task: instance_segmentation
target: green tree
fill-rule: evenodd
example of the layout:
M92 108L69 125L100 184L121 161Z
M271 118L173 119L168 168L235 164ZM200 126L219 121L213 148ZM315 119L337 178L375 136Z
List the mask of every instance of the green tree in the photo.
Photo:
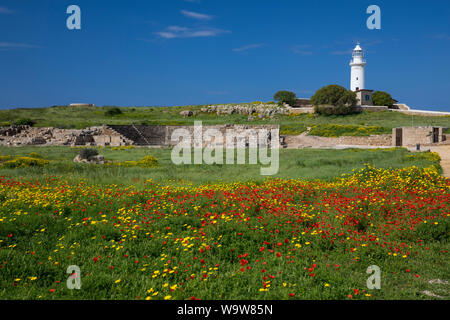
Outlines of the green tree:
M354 107L357 101L356 94L352 91L348 90L341 86L337 85L328 85L318 90L311 99L311 103L314 105L316 113L328 115L342 115L349 114L354 112Z
M105 115L108 116L114 116L122 114L122 110L121 109L117 107L114 107L110 109L105 112Z
M297 98L295 93L288 91L278 91L274 96L274 100L278 101L281 104L285 103L291 105L293 105L295 102Z
M381 91L375 91L372 96L373 104L376 106L387 106L391 108L393 106L394 102L394 101L389 93Z
M13 122L15 123L12 124L19 126L33 126L37 123L36 122L30 119L26 118L27 119L19 119Z

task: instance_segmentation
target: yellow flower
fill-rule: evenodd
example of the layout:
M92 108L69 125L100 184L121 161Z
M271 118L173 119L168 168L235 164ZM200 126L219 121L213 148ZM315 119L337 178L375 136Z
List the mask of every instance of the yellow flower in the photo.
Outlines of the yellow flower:
M169 295L168 295L164 297L164 300L170 300L172 297Z
M116 284L121 282L121 279L119 279L115 281Z

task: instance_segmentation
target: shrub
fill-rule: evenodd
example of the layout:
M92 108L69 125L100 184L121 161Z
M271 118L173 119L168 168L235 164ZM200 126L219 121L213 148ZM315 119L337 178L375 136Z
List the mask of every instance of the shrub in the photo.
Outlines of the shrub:
M331 124L321 124L323 125L318 125L311 128L309 135L328 137L351 136L368 136L374 134L382 134L389 130L382 127L372 126L347 125Z
M406 157L406 161L416 162L417 161L427 161L431 163L436 169L439 173L442 173L441 160L441 158L439 154L434 152L419 152L421 153L416 153L409 155Z
M121 150L128 150L136 148L132 145L127 145L129 146L121 146L115 147L111 147L111 150L116 150L114 151Z
M355 93L341 86L337 85L330 85L321 88L315 93L311 99L311 103L314 105L316 113L328 115L345 115L354 112L353 106L355 105L357 101Z
M391 108L393 107L394 102L390 94L386 92L381 91L377 91L373 93L372 98L373 104L376 106L387 106Z
M83 159L89 160L91 158L98 155L98 151L95 149L84 148L79 151L79 156Z
M281 104L286 103L290 105L293 105L295 102L297 98L295 94L295 93L288 91L278 91L274 96L274 100L278 101Z
M138 166L140 166L146 168L152 168L157 166L158 165L158 161L155 157L148 155L150 156L146 156L139 161L138 162Z
M28 157L17 157L17 158L3 162L1 165L3 167L13 169L21 167L40 167L48 164L50 162L47 160L40 159Z
M303 124L291 124L289 125L282 125L280 129L280 135L298 135L306 131L307 129L307 127Z
M20 119L15 121L14 120L13 124L19 126L19 125L24 126L33 126L35 123L36 122L30 119Z
M328 116L333 115L346 115L351 114L355 112L355 109L351 106L343 106L323 105L319 105L314 107L314 109L315 113Z
M108 163L108 165L110 165L122 167L138 167L149 168L153 168L158 166L158 161L155 157L148 155L150 156L145 156L145 157L138 161L132 161L116 162Z
M42 158L42 156L36 152L31 152L29 155L30 157L35 158Z
M11 159L13 158L9 155L0 155L0 163Z
M106 111L105 114L107 116L114 116L119 115L123 113L121 109L116 107L112 108Z

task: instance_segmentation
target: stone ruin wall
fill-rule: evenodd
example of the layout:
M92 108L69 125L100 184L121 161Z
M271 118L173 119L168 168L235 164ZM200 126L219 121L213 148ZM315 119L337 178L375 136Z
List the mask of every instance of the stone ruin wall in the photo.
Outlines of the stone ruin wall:
M391 146L392 135L388 134L365 136L351 136L331 137L311 136L304 134L300 135L292 136L284 136L284 142L288 148L330 148L338 146L359 146L382 147Z
M397 129L401 129L401 142L402 146L410 147L418 144L426 146L429 145L445 145L450 144L450 141L448 141L447 136L444 132L444 128L440 127L423 126L421 127L408 127L394 128L392 136L392 145L396 146L397 133ZM438 142L433 142L433 128L438 128Z
M172 133L178 129L186 129L193 140L191 146L194 146L194 126L151 126L123 125L121 126L104 126L87 128L82 130L50 128L38 128L26 126L17 126L0 128L0 145L7 146L41 145L50 146L123 146L130 145L164 147L170 147L176 145L178 141L171 141ZM396 128L392 134L375 135L359 137L349 136L343 136L336 138L312 136L304 134L296 136L281 136L281 145L288 148L314 148L342 146L396 146ZM248 145L250 130L264 129L268 132L274 129L279 131L279 125L217 125L207 126L202 126L203 132L209 129L216 129L221 133L224 139L223 141L202 141L202 147L209 146L213 147L223 145L226 141L227 130L232 129L239 135L242 142ZM402 146L428 145L432 145L432 127L403 127ZM439 128L439 144L450 144L442 128ZM271 144L272 137L268 134L266 139L267 145Z
M174 131L181 129L187 130L192 138L191 142L191 146L198 146L201 144L203 148L208 147L225 147L227 143L227 132L231 129L234 137L236 137L232 143L236 145L244 145L248 147L251 136L257 138L260 134L264 134L263 143L258 146L261 147L267 147L271 145L272 136L271 135L271 130L276 130L279 137L279 125L214 125L212 126L202 126L202 132L194 132L196 127L190 126L166 126L165 145L170 146L174 146L178 144L178 141L172 141L171 138ZM217 130L222 138L216 140L214 136L207 138L196 140L196 137L203 136L207 130L211 130L212 129ZM265 130L264 132L259 130Z
M130 141L126 141L121 135L105 127L93 127L81 130L71 129L47 128L38 128L26 126L13 126L15 127L4 128L0 128L0 145L5 146L43 145L52 146L66 146L89 145L106 145L117 146L130 144Z
M80 130L70 129L46 128L36 128L27 126L23 126L4 128L0 128L0 145L7 146L41 145L50 146L125 146L129 145L169 147L177 144L177 141L171 141L172 133L178 129L183 129L188 131L191 137L192 145L196 142L194 138L194 126L152 126L130 125L115 125L111 126L92 127ZM203 132L209 129L214 129L219 131L223 136L223 143L226 143L226 135L228 130L233 129L243 142L247 145L251 130L265 129L269 134L270 130L279 130L279 125L215 125L211 126L202 126ZM202 146L219 146L223 144L214 140L209 143L203 141ZM270 145L271 137L268 133L266 141L266 145Z

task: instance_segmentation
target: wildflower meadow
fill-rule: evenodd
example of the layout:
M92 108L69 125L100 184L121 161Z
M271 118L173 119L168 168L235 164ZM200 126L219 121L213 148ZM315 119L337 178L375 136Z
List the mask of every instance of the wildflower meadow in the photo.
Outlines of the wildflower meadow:
M399 169L382 169L368 166L329 181L275 178L256 182L252 181L207 183L189 186L163 185L147 180L141 189L131 185L98 185L81 181L75 183L67 181L62 177L48 177L44 180L0 177L0 299L130 299L134 300L241 299L407 299L432 298L423 293L431 288L436 295L445 294L446 285L430 282L448 278L450 180L442 177L435 166L424 168L412 166ZM366 269L374 264L381 269L380 289L368 289ZM80 288L71 290L67 284L78 278ZM80 273L68 272L68 266L78 266Z

